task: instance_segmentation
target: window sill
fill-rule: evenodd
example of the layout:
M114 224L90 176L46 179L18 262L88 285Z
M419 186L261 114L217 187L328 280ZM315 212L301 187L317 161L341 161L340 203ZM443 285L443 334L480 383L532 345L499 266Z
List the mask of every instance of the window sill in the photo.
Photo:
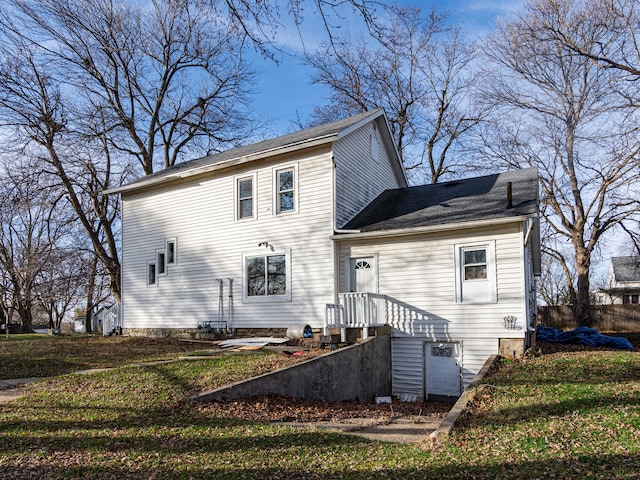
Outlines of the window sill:
M281 296L243 296L242 302L246 304L259 303L263 304L266 303L286 303L291 302L291 295L283 295Z

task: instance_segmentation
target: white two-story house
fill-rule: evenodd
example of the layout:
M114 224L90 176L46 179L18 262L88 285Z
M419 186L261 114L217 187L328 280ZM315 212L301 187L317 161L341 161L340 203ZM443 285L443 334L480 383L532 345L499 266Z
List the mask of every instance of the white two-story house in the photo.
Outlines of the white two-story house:
M640 256L622 256L620 257L611 257L607 286L607 288L601 290L596 293L596 304L640 304Z
M521 353L528 343L535 313L535 275L539 273L538 183L536 170L529 169L435 185L409 187L382 109L184 163L107 192L122 195L122 325L124 335L189 335L205 330L284 329L292 325L308 325L317 331L331 327L361 327L366 337L369 326L391 325L394 393L409 393L421 399L428 395L457 395L490 355L501 351Z

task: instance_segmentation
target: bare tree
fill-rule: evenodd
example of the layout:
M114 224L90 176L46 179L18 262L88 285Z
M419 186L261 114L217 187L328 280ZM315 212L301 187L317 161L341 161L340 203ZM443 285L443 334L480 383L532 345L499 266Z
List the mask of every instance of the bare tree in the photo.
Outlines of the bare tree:
M566 273L562 268L561 264L550 256L545 256L542 271L541 278L538 284L539 288L538 293L543 303L547 305L565 305L570 304L570 293L567 286Z
M4 141L4 147L40 160L40 169L55 174L89 239L95 254L108 272L113 298L120 299L120 265L117 240L119 213L117 199L104 196L102 191L121 184L131 173L131 159L136 158L144 174L151 174L157 166L171 166L183 156L207 153L244 140L251 124L244 108L252 77L243 59L242 35L234 24L217 15L217 10L204 0L155 1L149 6L135 6L131 3L111 0L10 0L0 12L0 115L2 126L11 128L12 145Z
M599 68L617 70L622 80L637 80L640 76L640 6L636 0L594 0L587 2L572 0L545 0L540 7L545 9L548 21L540 25L541 32L551 40L558 41L571 52L588 58ZM577 29L592 32L601 39L597 42L590 42L571 33ZM621 86L630 86L629 81L620 83ZM633 88L637 92L631 95L638 101L637 89ZM569 17L566 12L572 12Z
M31 165L35 172L41 171L54 175L63 194L61 198L71 206L92 244L93 249L109 273L113 295L118 300L120 293L120 265L117 248L118 199L105 197L101 192L113 184L118 184L129 172L128 167L114 165L105 135L87 135L87 128L91 128L92 122L81 115L75 115L72 101L67 102L66 96L74 94L65 91L64 84L55 77L48 74L46 61L28 46L22 43L15 45L3 45L0 50L3 55L0 61L0 109L5 126L12 128L12 144L5 140L3 147L17 159L25 156L38 160Z
M208 2L199 0L152 1L150 8L113 0L9 0L1 24L10 42L15 43L17 36L46 61L48 72L55 71L57 80L71 93L65 99L66 104L73 97L73 109L103 131L110 150L137 158L145 174L152 173L159 159L163 168L171 166L184 154L205 153L236 143L247 136L248 117L243 109L250 89L251 74L244 60L241 35L232 23L218 15Z
M472 67L476 57L475 46L465 40L460 30L445 26L446 17L434 9L425 15L420 8L394 5L387 8L385 21L378 20L367 36L341 38L334 36L323 47L307 58L308 63L315 68L314 82L328 86L331 91L330 105L317 107L314 116L317 123L383 106L387 113L400 155L414 181L436 183L441 177L454 172L457 165L455 151L466 134L479 124L485 112L473 108L469 95L478 79Z
M87 281L83 266L82 258L76 248L57 248L51 255L39 274L35 285L37 303L47 316L48 324L50 329L60 329L62 321L72 310L78 306L83 299ZM97 259L93 255L91 259Z
M547 7L554 1L536 0L528 4L524 12L515 19L499 26L486 49L498 70L493 80L487 83L487 98L498 107L490 135L484 137L483 156L514 167L537 165L540 172L542 212L549 232L543 239L543 250L559 263L567 281L567 287L576 317L583 325L590 322L590 273L593 256L604 234L638 212L638 202L633 190L638 178L638 137L633 120L634 112L623 109L611 85L612 78L609 71L599 68L588 58L576 54L563 43L548 34L549 30L563 25L576 27L565 32L581 44L596 44L605 40L598 29L584 29L572 19L573 12L567 5L559 16Z
M589 2L548 0L545 7L550 20L539 26L547 37L561 43L572 53L589 59L598 68L613 71L611 88L621 96L623 104L632 111L640 108L640 96L637 86L640 75L640 6L636 0L594 0ZM619 226L628 237L634 254L640 254L640 221L636 218L629 218ZM597 42L590 42L571 34L572 29L577 29L596 32L602 40ZM571 24L566 23L566 10L572 11Z
M5 176L2 180L0 200L0 264L4 272L3 279L7 282L2 288L8 293L12 308L20 318L23 331L27 332L31 331L35 306L38 302L38 285L40 278L58 247L58 243L67 231L71 219L61 214L51 197L56 198L55 190L50 184L41 182L39 176L23 166L17 171Z

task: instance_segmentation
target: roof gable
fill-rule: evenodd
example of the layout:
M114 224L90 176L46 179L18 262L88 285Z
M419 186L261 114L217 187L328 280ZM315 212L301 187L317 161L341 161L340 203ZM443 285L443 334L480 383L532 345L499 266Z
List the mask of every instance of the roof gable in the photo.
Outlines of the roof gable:
M622 257L612 257L611 262L614 279L617 282L640 282L640 256L624 256Z
M384 110L377 109L333 122L309 128L285 135L192 160L180 163L125 185L105 191L108 194L132 191L167 182L229 167L280 154L324 144L331 143L346 135L365 124L379 117L384 117Z
M437 184L387 190L380 195L343 228L350 230L358 230L363 232L393 230L492 219L525 216L529 217L536 216L538 211L538 175L536 167L525 169ZM508 188L511 188L511 205L508 205Z

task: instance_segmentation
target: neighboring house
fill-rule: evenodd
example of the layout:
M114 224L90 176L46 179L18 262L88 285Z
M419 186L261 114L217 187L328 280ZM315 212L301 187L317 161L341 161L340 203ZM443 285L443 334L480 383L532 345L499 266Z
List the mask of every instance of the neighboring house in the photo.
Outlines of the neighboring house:
M285 329L292 325L308 325L317 330L332 327L360 327L365 337L369 326L391 325L393 393L423 398L427 395L457 396L492 353L521 353L528 344L535 316L535 280L540 265L537 170L529 169L434 185L409 187L382 109L181 164L108 192L122 194L122 326L124 334L178 335L213 329Z
M640 256L611 257L607 288L598 291L596 299L598 304L640 304Z

